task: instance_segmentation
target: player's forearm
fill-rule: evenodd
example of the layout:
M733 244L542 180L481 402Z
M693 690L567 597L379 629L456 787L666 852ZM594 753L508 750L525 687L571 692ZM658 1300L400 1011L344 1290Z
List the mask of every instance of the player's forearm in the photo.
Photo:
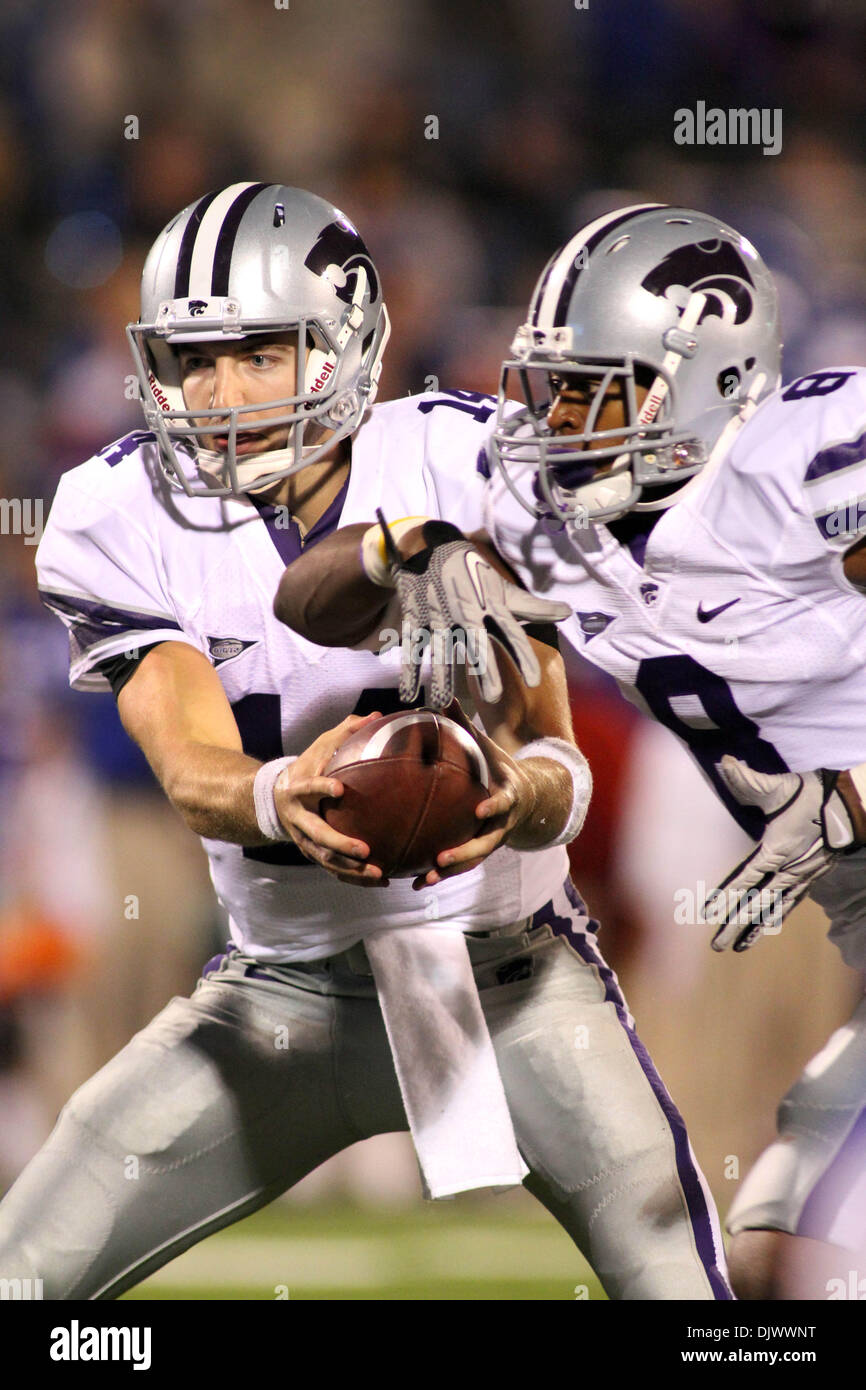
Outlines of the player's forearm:
M380 621L391 597L390 591L369 581L363 569L360 556L361 539L368 528L367 522L342 528L320 542L286 568L279 585L274 604L274 613L279 620L308 640L324 646L351 646L366 639Z
M384 616L394 590L371 580L364 569L360 544L373 522L354 524L340 529L295 560L284 572L274 601L274 613L279 620L308 640L324 646L355 646L383 627ZM398 549L405 560L425 547L422 522L399 536Z
M530 779L532 804L530 812L507 837L507 842L511 848L518 850L535 850L543 847L558 837L563 830L571 812L573 796L573 781L566 768L543 757L521 759L518 766Z
M194 832L205 837L247 846L265 844L266 838L257 824L252 784L262 763L236 750L197 744L192 744L176 751L169 764L156 771L171 803Z

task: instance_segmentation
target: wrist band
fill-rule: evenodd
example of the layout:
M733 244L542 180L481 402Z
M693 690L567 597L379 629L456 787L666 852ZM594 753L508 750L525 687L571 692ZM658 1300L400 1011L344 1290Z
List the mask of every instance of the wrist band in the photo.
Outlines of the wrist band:
M513 755L515 761L531 758L543 758L556 762L568 771L572 779L573 794L570 812L565 825L559 834L538 848L548 848L566 844L576 837L583 824L592 794L592 777L589 765L583 754L575 747L564 740L556 738L540 738L526 745Z
M393 588L389 563L385 552L384 537L381 526L376 522L363 534L360 551L362 566L366 575L371 582L381 587ZM422 516L414 516L387 523L396 545L408 531L426 522L429 518Z
M254 804L257 823L263 835L268 839L286 841L292 838L278 817L274 799L274 787L279 776L285 767L297 759L293 756L286 756L262 764L255 776L253 787Z

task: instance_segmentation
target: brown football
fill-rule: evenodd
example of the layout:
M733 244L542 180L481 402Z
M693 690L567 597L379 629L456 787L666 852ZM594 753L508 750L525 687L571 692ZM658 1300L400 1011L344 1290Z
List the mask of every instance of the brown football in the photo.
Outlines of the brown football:
M489 768L480 747L458 723L430 709L409 709L379 718L349 737L333 756L324 771L324 776L338 776L345 790L340 798L323 798L320 814L339 832L363 840L370 848L370 862L380 867L386 877L410 877L434 868L437 855L474 837L482 825L475 816L475 807L489 795Z

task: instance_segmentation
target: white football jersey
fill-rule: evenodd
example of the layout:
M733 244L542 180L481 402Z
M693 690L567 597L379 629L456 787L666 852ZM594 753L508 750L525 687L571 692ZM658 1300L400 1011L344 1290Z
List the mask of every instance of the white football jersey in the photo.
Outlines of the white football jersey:
M650 533L641 564L604 524L561 527L531 517L513 496L496 468L488 485L485 525L499 550L534 593L568 602L575 612L559 629L580 655L615 677L625 695L682 738L740 826L757 839L762 832L762 814L735 801L716 768L726 751L760 771L843 769L866 760L866 596L846 581L841 558L866 528L866 370L842 368L809 375L768 397L736 437L729 451L691 481ZM524 496L532 499L532 470L516 483Z
M278 622L272 612L274 596L285 566L302 551L300 537L286 510L243 499L191 498L167 485L160 469L154 435L136 431L62 477L37 557L40 592L70 629L71 683L81 690L109 689L97 665L111 656L164 639L189 643L212 660L232 706L246 752L262 761L300 752L348 714L399 709L400 646L382 654L313 645ZM468 931L485 930L526 917L547 902L568 875L567 855L562 847L525 854L503 848L475 870L416 893L406 878L380 890L347 886L303 857L292 843L250 848L204 839L216 890L229 915L237 948L259 959L277 962L309 960L341 952L373 930L436 921ZM342 493L304 539L307 546L336 527L373 519L378 506L390 520L414 514L445 518L468 532L480 527L485 482L475 466L494 410L490 399L467 392L425 394L374 406L353 439L350 475Z

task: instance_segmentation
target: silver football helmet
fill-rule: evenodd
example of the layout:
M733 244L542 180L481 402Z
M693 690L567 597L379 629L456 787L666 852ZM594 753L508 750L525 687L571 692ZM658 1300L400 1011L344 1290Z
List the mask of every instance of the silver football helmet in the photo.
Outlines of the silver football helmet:
M651 490L691 477L706 464L715 448L723 449L760 400L779 386L781 347L776 290L770 273L751 243L720 220L700 212L648 203L614 211L585 226L550 259L533 294L528 317L512 343L512 357L504 363L492 452L514 494L536 514L567 521L613 520L632 509L655 510L674 501L669 485L653 499ZM587 410L580 433L554 433L546 419L563 384L586 391ZM599 431L595 426L609 389L620 391L625 407L624 427ZM532 503L517 486L514 469L535 468ZM508 414L508 394L513 372L519 377L525 407ZM637 399L638 386L648 391L641 404Z
M188 495L225 496L261 490L323 457L337 441L354 432L375 396L390 327L377 272L365 245L352 223L334 206L304 190L275 184L240 183L202 197L183 211L163 230L149 253L143 270L140 321L126 328L138 374L145 420L158 437L164 470ZM179 345L230 341L260 334L297 334L295 394L267 402L193 411L185 408L177 349ZM286 447L238 456L237 444L263 426L262 413L276 410L266 425L287 427ZM216 420L228 443L224 452L206 448L203 439L214 433Z

